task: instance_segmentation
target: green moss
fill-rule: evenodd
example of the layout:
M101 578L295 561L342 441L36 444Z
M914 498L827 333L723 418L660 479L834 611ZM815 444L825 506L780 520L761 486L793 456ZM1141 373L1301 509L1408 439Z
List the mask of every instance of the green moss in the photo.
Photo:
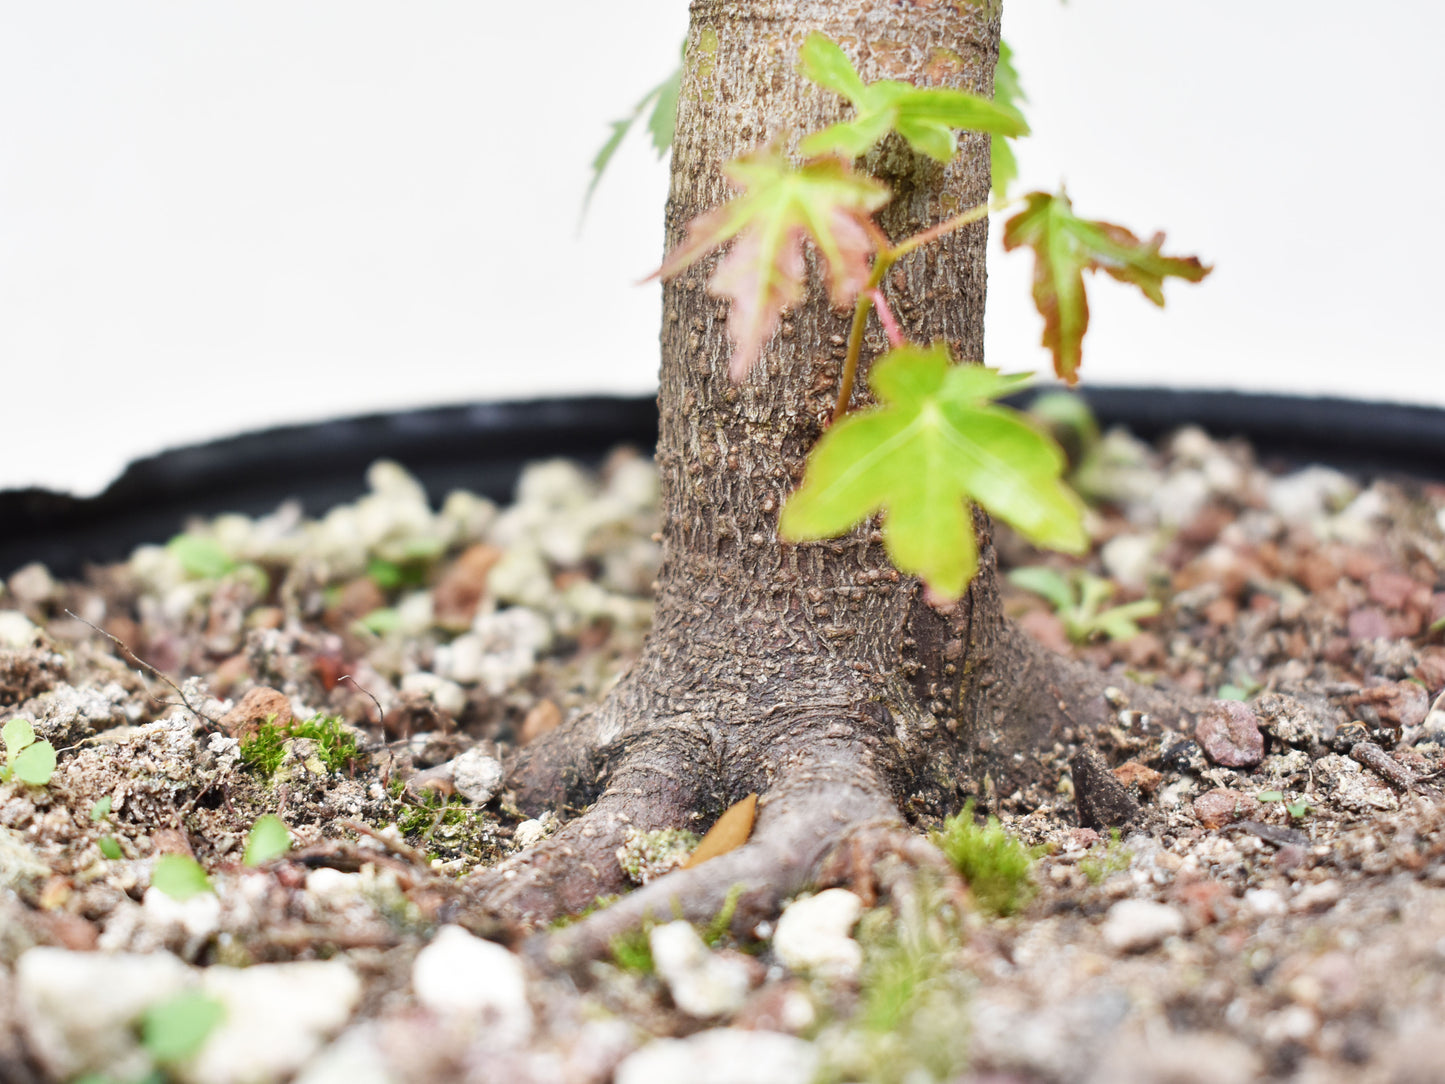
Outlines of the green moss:
M1109 842L1095 845L1079 863L1079 868L1091 884L1097 884L1113 874L1128 869L1132 863L1132 854L1120 843L1121 835L1119 829L1111 829Z
M274 722L274 717L262 724L251 737L240 742L240 755L245 764L265 778L273 777L285 758L287 742L300 738L315 742L317 757L329 773L346 770L359 754L359 742L340 718L317 714L306 721L293 721L283 726Z
M647 921L640 926L617 936L611 941L610 949L613 960L621 969L651 975L656 970L650 945L650 931L656 923Z
M1009 916L1028 904L1035 892L1031 871L1036 854L1005 832L995 817L990 816L982 826L976 822L973 813L973 802L969 801L958 815L945 820L941 830L933 834L932 839L967 882L979 907L993 915Z
M953 956L959 943L960 918L937 888L920 880L917 891L900 900L897 913L882 907L864 915L855 934L864 954L857 1010L849 1020L832 1023L817 1037L824 1054L824 1065L818 1079L823 1082L864 1081L892 1084L954 1080L966 1069L969 1031L968 976Z

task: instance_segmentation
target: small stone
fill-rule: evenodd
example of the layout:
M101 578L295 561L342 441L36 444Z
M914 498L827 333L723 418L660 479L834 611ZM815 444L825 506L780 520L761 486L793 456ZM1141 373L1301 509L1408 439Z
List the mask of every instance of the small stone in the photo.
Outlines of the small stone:
M1230 768L1244 768L1256 766L1263 757L1264 743L1256 715L1248 705L1237 701L1216 700L1202 714L1196 725L1196 737L1206 756L1214 763Z
M556 703L549 699L543 699L534 705L525 716L519 732L519 742L524 746L558 727L562 721L562 712Z
M683 1012L698 1018L708 1018L735 1012L745 1001L751 985L748 966L740 960L713 953L703 941L691 924L685 921L675 921L653 928L648 935L656 970L668 987L674 1002Z
M1313 708L1291 697L1275 693L1267 693L1260 696L1251 704L1262 730L1284 744L1305 748L1325 741L1335 728L1333 723L1324 718L1325 711L1332 710L1326 705Z
M245 968L211 966L201 973L201 992L221 1003L225 1011L221 1022L208 1037L196 1055L177 1070L183 1084L244 1084L288 1078L309 1061L350 1018L361 998L361 982L350 966L339 960L257 965Z
M1148 586L1149 574L1156 565L1155 554L1159 547L1156 538L1151 535L1125 533L1116 536L1100 547L1100 558L1108 575L1127 590L1142 591Z
M1364 689L1344 701L1355 711L1357 717L1369 725L1396 731L1423 724L1428 712L1430 697L1422 685L1412 680L1386 683Z
M527 848L537 844L549 834L549 829L546 823L539 819L531 819L518 823L513 830L513 843L520 848Z
M749 1031L733 1028L717 1028L698 1033L686 1039L658 1039L628 1056L616 1068L614 1084L660 1084L666 1082L686 1081L690 1084L808 1084L818 1070L818 1052L814 1044L799 1038L771 1031Z
M856 975L862 963L862 949L849 933L863 912L862 899L846 889L834 888L792 902L783 912L778 921L773 940L773 949L780 961L791 970L812 972L831 977L850 978Z
M1137 801L1107 767L1101 757L1094 750L1085 748L1070 760L1070 770L1075 792L1075 803L1081 826L1098 830L1122 827L1137 819L1142 811Z
M506 1042L522 1042L531 1034L534 1018L527 997L525 972L519 958L498 944L478 938L457 925L443 926L434 939L416 956L411 979L419 1004L439 1015L472 1018Z
M1102 928L1103 939L1110 947L1122 953L1142 952L1157 946L1169 937L1181 935L1185 929L1184 917L1175 907L1147 900L1127 899L1114 904L1109 911Z
M504 777L504 770L500 761L487 753L479 746L474 746L451 761L452 781L456 791L477 805L485 805L501 787Z
M402 1078L389 1070L386 1057L379 1042L375 1025L364 1024L348 1030L309 1063L291 1084L401 1084Z
M248 691L240 702L221 718L220 724L226 733L234 737L249 737L263 724L271 722L280 727L285 727L291 723L293 716L289 698L278 690L265 686L257 686Z
M40 946L22 954L16 964L16 998L19 1020L29 1049L52 1078L68 1080L87 1072L103 1072L115 1080L137 1080L147 1075L152 1069L150 1058L141 1046L134 1025L145 1009L182 991L194 981L190 968L168 953L145 954L77 952Z
M1205 828L1217 829L1253 813L1258 807L1256 800L1242 792L1226 788L1215 788L1200 795L1193 801L1192 810L1194 815Z
M1163 778L1162 774L1136 761L1130 761L1111 770L1112 774L1134 795L1138 795L1146 798L1153 795Z
M1284 899L1279 892L1272 889L1247 889L1243 898L1245 906L1256 915L1263 917L1277 916L1285 914L1288 908Z
M1291 903L1291 909L1298 913L1319 913L1330 910L1343 897L1343 887L1338 880L1328 880L1304 886L1295 896Z
M432 591L435 620L439 627L456 632L464 631L471 626L486 588L488 575L504 553L500 548L478 542L464 550L445 572Z

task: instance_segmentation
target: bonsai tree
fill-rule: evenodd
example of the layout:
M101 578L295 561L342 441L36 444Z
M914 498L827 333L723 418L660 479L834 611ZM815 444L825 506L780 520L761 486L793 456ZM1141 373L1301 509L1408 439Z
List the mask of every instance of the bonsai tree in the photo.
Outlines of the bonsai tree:
M988 507L1042 543L1077 550L1085 542L1075 501L1057 481L1062 455L992 399L1014 385L994 372L962 364L982 359L990 137L1025 131L1006 95L992 101L1000 45L997 3L901 4L887 0L694 0L677 105L667 229L657 456L664 512L654 626L638 663L598 706L523 749L509 779L521 809L580 811L553 836L472 884L477 906L534 927L627 887L617 852L635 831L707 827L726 809L757 794L756 820L747 843L655 881L565 932L577 952L593 952L649 912L706 921L732 896L736 929L747 929L811 882L865 879L875 859L892 852L922 863L931 858L909 823L955 811L971 798L1026 807L1058 782L1041 776L1035 755L1109 717L1104 676L1043 651L1002 617ZM1163 274L1202 278L1198 261L1171 259L1119 228L1074 218L1064 196L1032 195L1008 225L1006 242L1039 252L1035 293L1059 370L1072 379L1086 317L1081 270L1099 267L1156 298ZM1135 704L1166 720L1181 709L1159 694L1129 689ZM937 442L965 441L964 466L940 456ZM934 420L933 443L913 441L923 416Z

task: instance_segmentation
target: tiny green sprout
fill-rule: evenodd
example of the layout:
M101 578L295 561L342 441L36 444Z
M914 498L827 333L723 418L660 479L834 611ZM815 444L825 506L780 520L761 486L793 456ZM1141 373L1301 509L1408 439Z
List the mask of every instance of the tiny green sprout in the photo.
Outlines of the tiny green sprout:
M1066 575L1045 566L1030 566L1009 571L1008 578L1015 585L1042 597L1052 605L1063 623L1066 634L1072 643L1083 644L1098 636L1113 640L1127 640L1140 633L1138 620L1154 616L1160 611L1160 603L1154 599L1144 599L1104 609L1103 605L1115 593L1115 585L1110 581L1079 569L1072 570Z
M182 533L172 538L167 544L166 550L177 559L186 575L193 579L218 579L237 568L237 561L214 539L190 533Z
M1282 803L1284 808L1293 820L1299 820L1308 815L1312 808L1309 802L1305 798L1300 798L1293 801L1287 801L1284 793L1279 790L1267 790L1256 793L1256 801L1263 803Z
M94 803L89 815L92 823L100 823L108 818L112 809L112 799L110 795L105 795Z
M203 868L191 857L175 854L164 854L157 860L151 879L151 886L180 902L201 894L214 891Z
M13 777L25 783L36 786L45 786L51 781L56 765L56 751L48 740L37 740L31 722L24 717L16 717L8 721L0 732L0 738L5 746L5 763L0 769L0 783Z
M975 900L982 910L998 916L1008 916L1026 906L1036 891L1030 875L1036 853L1006 833L995 816L989 816L983 825L976 824L973 813L973 803L971 799L956 816L945 819L941 830L932 834L931 838L968 883Z
M165 1064L179 1062L195 1054L225 1015L224 1005L215 999L195 992L185 992L153 1005L145 1011L141 1025L141 1043L157 1063Z
M624 970L637 972L643 974L651 974L656 970L650 943L650 931L654 924L649 921L613 938L609 947L614 963Z
M1108 842L1097 845L1079 862L1079 868L1090 884L1098 884L1113 874L1126 870L1132 865L1132 854L1121 845L1121 832L1117 829L1111 829Z
M380 636L397 630L401 624L401 615L394 607L380 607L369 612L357 620L356 624L364 631Z
M289 833L283 821L275 815L265 814L257 819L248 836L243 858L243 865L253 868L264 864L282 856L290 849L291 843Z
M123 853L118 842L115 837L107 835L102 837L97 841L97 845L102 855L107 859L114 861L123 858Z

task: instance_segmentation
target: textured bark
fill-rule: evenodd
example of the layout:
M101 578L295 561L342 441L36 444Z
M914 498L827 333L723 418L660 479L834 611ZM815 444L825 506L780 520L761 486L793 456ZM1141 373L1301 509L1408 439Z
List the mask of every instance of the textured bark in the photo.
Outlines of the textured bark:
M744 384L729 381L725 304L706 294L716 256L665 284L658 460L665 518L655 625L639 664L598 709L525 750L512 781L524 809L592 806L536 852L518 857L479 887L484 905L534 924L625 887L614 851L629 829L706 825L728 804L754 791L762 795L753 843L738 851L643 889L570 938L597 946L615 929L674 903L691 917L706 918L733 884L746 886L738 921L747 924L815 877L839 843L956 809L969 794L1029 797L1035 749L1051 747L1067 727L1094 724L1106 715L1097 678L1045 655L1006 627L1001 617L989 523L979 514L981 571L961 601L940 611L929 606L919 584L890 567L874 524L835 541L790 546L777 538L777 515L830 414L836 396L849 314L832 311L819 288L790 313ZM676 245L688 220L729 198L722 164L771 140L786 145L847 115L847 104L797 75L797 53L809 32L819 30L844 46L865 79L894 78L991 94L999 31L997 4L942 0L694 0L673 156L667 242ZM891 272L885 291L909 339L947 342L958 358L982 360L986 225L983 221L912 254ZM960 156L943 168L890 137L865 164L896 191L880 221L896 241L988 199L988 139L964 133ZM874 335L864 349L864 366L884 345Z

